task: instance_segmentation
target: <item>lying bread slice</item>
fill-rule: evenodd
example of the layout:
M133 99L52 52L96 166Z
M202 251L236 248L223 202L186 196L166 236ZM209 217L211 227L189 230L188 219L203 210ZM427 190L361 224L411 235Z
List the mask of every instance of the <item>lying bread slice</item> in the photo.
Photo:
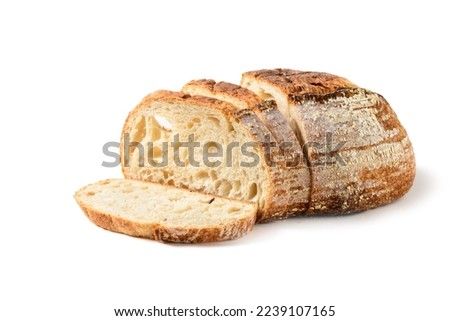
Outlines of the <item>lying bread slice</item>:
M279 176L285 183L290 185L290 190L287 195L290 206L291 212L279 213L282 217L299 214L306 211L309 205L310 187L310 174L301 147L297 138L285 118L278 109L274 101L264 101L251 91L238 85L222 82L217 83L213 80L204 79L191 81L184 86L182 91L191 95L199 95L218 99L232 104L241 110L246 109L251 109L260 119L270 132L272 146L276 151L276 158L273 164L279 168Z
M241 200L252 201L258 203L258 221L280 217L283 213L292 212L293 204L289 204L290 182L283 179L277 166L271 166L269 161L273 156L265 147L265 139L271 134L251 109L238 109L233 105L216 99L168 91L158 91L147 96L129 115L124 126L121 142L121 161L123 172L126 178L155 182Z
M329 74L304 72L282 69L266 70L243 73L241 85L256 92L261 97L274 99L289 122L304 146L311 172L311 202L309 208L309 213L341 213L361 211L392 202L405 194L411 188L415 174L415 159L412 147L405 130L398 120L396 115L384 98L378 94L357 87L346 79Z
M97 225L108 230L134 236L169 242L197 243L229 240L238 238L250 232L255 222L257 207L255 203L237 201L157 184L124 179L109 179L83 187L75 193L75 199L90 220Z

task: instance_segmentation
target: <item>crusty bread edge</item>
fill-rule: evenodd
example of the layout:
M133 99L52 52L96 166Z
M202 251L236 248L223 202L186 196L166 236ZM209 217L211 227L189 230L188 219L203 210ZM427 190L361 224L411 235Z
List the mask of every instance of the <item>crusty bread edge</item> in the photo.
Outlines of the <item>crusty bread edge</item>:
M243 83L245 78L261 81L269 85L274 85L287 96L291 95L314 94L324 94L332 92L338 88L358 88L357 85L345 78L333 74L322 72L304 72L296 70L281 68L274 69L265 69L243 72L241 78L241 84Z
M215 198L225 199L232 202L241 203L253 204L254 206L252 213L245 217L236 220L229 224L204 227L193 227L189 228L181 227L168 227L160 223L140 223L129 220L110 213L99 211L85 204L78 195L87 187L98 183L89 184L75 192L74 198L89 220L101 228L111 231L136 237L146 238L162 242L183 243L204 243L231 240L239 238L247 234L252 230L256 220L257 210L256 204L249 202L236 200L232 200L215 195L186 190L187 192L208 195ZM145 184L161 185L157 183L138 181ZM172 186L162 185L168 189L180 189Z
M185 84L181 90L181 92L187 93L191 90L195 92L202 91L196 95L204 96L201 92L210 92L214 94L218 97L228 97L233 100L233 105L240 102L244 105L247 105L247 108L254 110L258 104L262 103L264 101L251 91L238 85L233 84L221 81L217 82L211 79L201 79L197 80L192 80ZM219 100L225 101L224 99L220 98Z
M213 226L206 228L169 228L160 224L145 224L133 222L110 214L97 211L96 210L80 204L81 208L90 221L98 226L107 230L132 236L146 238L162 242L181 243L201 243L214 242L237 239L249 233L252 229L254 225L256 216L243 218L229 225Z

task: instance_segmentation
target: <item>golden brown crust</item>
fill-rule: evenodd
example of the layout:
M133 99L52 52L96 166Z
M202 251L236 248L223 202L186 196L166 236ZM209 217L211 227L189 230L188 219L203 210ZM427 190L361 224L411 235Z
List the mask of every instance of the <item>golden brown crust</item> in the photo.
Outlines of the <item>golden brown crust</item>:
M245 235L251 231L255 222L256 215L250 217L246 217L236 221L231 224L216 226L211 226L207 228L177 228L167 227L161 224L153 223L139 223L106 213L99 212L94 209L79 204L81 208L87 217L96 225L107 230L132 236L146 238L158 241L166 242L189 243L201 243L223 241L236 239Z
M287 95L318 94L330 93L340 88L356 88L357 86L345 78L330 74L321 72L309 72L287 69L277 68L279 69L268 69L246 72L242 75L251 79L256 79L270 84L282 90Z
M153 102L162 102L174 104L196 105L206 109L218 110L229 117L234 118L236 121L237 119L234 106L225 102L215 99L202 96L191 96L191 95L179 92L164 90L158 90L146 96L139 105L134 109L136 110L145 106L147 106Z
M215 82L214 80L206 79L202 79L200 80L192 80L182 87L182 92L188 93L202 95L202 93L209 92L217 97L226 96L232 99L240 105L238 107L242 108L241 106L245 104L246 108L252 109L256 106L262 102L262 101L257 95L250 91L240 86L233 84L225 82Z
M283 69L247 72L243 76L243 81L261 82L282 92L288 99L290 113L297 123L306 147L304 150L309 162L311 173L311 202L309 208L309 214L337 214L361 211L390 203L405 194L411 188L415 174L415 162L414 153L406 132L392 109L382 96L358 87L344 78L324 73L305 72ZM345 143L338 151L326 151L327 137L332 147L340 143Z

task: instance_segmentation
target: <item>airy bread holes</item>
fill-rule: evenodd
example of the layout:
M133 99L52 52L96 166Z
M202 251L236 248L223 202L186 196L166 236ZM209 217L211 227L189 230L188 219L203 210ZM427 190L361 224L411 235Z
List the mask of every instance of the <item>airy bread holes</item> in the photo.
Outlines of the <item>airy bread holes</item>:
M161 132L160 128L156 126L152 126L151 130L151 134L150 137L151 141L156 141L160 139L161 137Z
M204 179L208 177L209 177L209 176L208 172L204 171L205 170L201 170L199 171L195 174L195 178L198 179Z
M230 194L232 187L231 183L227 181L223 181L220 187L220 191L222 195L224 195L228 196Z
M260 88L257 93L257 94L261 99L266 100L274 100L274 97L272 95L265 91L261 88Z
M247 199L250 200L252 200L256 196L258 192L258 188L256 183L252 183L249 188Z
M180 214L184 214L184 213L193 209L192 205L188 205L182 208L174 209L175 213Z
M180 161L186 163L188 159L188 149L186 148L181 148L183 149L179 149L179 157Z
M234 213L239 211L241 210L237 207L232 207L228 208L227 212L230 213Z
M220 120L216 117L209 116L208 118L207 116L207 120L213 123L216 127L220 127Z
M157 141L161 139L161 137L165 138L166 139L170 136L169 131L170 133L173 127L172 123L164 117L163 117L159 115L155 115L149 118L149 123L151 128L150 133L150 140L153 141Z
M164 117L156 114L154 117L155 121L159 124L161 128L165 130L170 131L173 129L173 126L171 122Z
M217 180L218 176L217 177L217 172L215 170L211 170L209 173L210 176L212 180Z
M157 147L153 147L150 151L152 155L152 159L158 159L162 157L162 152L161 148Z
M162 170L163 175L164 179L166 179L167 181L168 178L173 176L173 172L172 171Z
M235 130L234 126L233 125L230 121L227 121L227 128L228 132L234 132Z
M204 150L206 150L211 153L215 153L219 151L221 147L219 143L212 141L210 141L204 144Z
M146 132L146 120L142 115L134 127L134 131L132 135L132 141L139 142L141 142L145 136Z

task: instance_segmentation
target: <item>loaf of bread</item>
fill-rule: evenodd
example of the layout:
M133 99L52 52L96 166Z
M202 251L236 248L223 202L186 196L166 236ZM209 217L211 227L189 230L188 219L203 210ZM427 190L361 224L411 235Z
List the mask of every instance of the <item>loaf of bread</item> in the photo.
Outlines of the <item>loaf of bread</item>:
M257 207L255 203L237 201L163 185L124 179L110 179L91 184L81 189L75 193L75 198L86 215L93 223L105 229L133 236L149 238L160 241L190 243L221 241L235 239L248 233L253 227L256 217Z
M193 243L234 239L250 231L255 222L265 222L295 215L343 214L362 211L390 203L404 195L411 188L415 174L415 159L412 146L405 130L387 101L379 94L359 87L346 79L331 74L283 69L249 71L242 75L241 86L210 80L195 80L188 83L178 92L161 90L148 95L128 116L123 128L121 140L121 164L125 180L108 180L89 185L76 193L75 198L90 219L99 226L117 232L164 241Z

